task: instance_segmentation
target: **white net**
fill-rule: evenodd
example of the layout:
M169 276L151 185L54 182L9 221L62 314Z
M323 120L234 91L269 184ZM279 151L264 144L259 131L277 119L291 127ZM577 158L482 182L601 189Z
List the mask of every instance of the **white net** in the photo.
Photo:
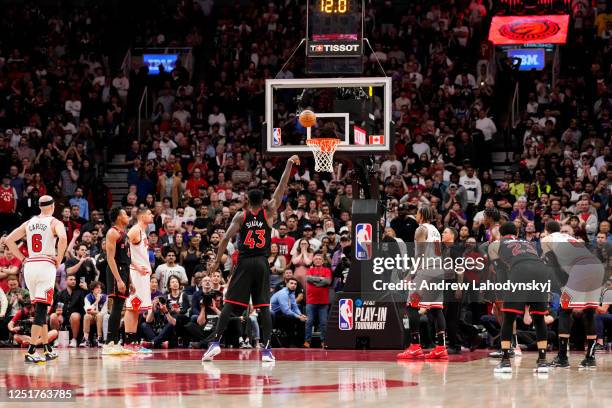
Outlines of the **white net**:
M333 157L337 146L340 142L340 139L326 138L319 138L315 139L307 139L306 144L312 148L315 159L315 172L328 172L333 173Z

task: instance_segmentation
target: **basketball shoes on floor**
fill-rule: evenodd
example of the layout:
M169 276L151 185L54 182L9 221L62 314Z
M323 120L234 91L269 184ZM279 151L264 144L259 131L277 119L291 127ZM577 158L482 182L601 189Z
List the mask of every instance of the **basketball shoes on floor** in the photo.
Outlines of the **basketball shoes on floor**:
M424 358L424 354L423 349L422 349L420 344L412 344L403 352L398 354L397 357L399 359L419 359Z
M425 355L425 359L448 359L448 354L447 350L445 346L438 345L435 348Z
M220 345L218 341L210 341L209 345L207 350L202 357L202 361L213 361L214 357L221 353L221 350Z
M261 350L261 358L262 362L275 362L275 358L272 353L272 350L269 348L265 348Z

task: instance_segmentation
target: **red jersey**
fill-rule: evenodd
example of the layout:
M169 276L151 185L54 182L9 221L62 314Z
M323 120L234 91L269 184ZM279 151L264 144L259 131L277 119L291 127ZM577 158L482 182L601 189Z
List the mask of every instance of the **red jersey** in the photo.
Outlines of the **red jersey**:
M287 234L284 238L276 237L272 238L271 242L278 245L279 249L279 254L284 256L286 260L286 264L290 266L291 258L290 252L293 247L295 243L295 239Z
M5 187L2 185L0 185L0 213L4 213L6 214L14 212L16 203L16 199L13 186Z
M319 287L312 284L308 282L306 292L306 304L329 304L329 285L324 287ZM322 277L331 281L332 277L332 272L329 268L321 266L322 267L316 267L312 266L307 272L307 276L318 276Z

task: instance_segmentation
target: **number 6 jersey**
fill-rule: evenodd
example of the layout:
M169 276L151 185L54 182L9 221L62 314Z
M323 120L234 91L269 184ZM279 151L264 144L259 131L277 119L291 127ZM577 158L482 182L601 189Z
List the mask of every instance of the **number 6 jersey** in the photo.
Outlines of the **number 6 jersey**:
M56 237L51 226L54 219L52 216L34 216L27 224L27 243L29 258L34 258L40 256L46 256L55 258L56 254Z

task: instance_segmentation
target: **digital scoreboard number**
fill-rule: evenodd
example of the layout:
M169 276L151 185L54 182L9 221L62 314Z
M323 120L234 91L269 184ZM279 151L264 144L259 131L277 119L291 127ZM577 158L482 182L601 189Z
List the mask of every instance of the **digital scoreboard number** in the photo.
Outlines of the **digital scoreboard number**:
M309 73L361 73L363 69L361 57L363 56L363 0L309 0L308 7L308 34L306 50L308 63L307 68Z
M320 5L319 9L322 13L335 14L343 14L349 11L349 6L350 0L321 0L318 2Z

